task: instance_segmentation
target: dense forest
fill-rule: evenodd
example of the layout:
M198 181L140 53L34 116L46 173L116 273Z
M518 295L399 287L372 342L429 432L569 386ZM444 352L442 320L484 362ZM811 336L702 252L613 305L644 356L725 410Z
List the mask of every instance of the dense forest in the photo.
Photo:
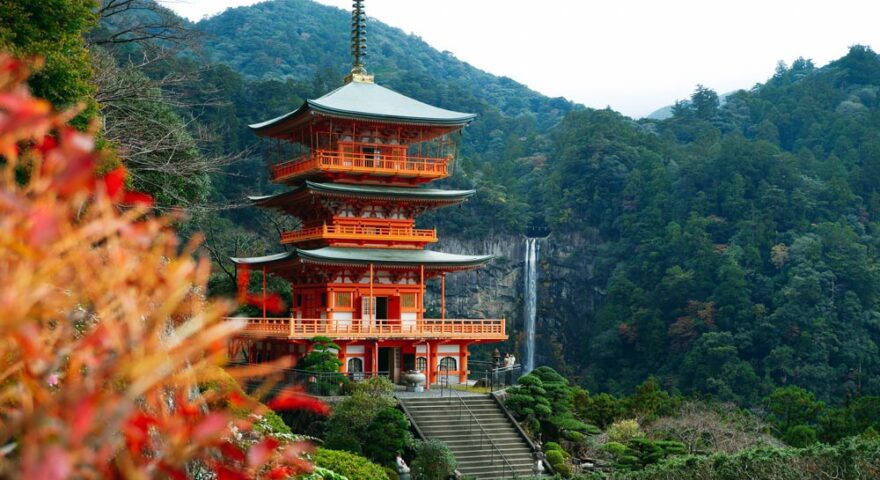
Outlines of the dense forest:
M632 119L610 110L592 110L560 98L547 98L507 78L491 76L401 31L371 19L369 68L380 83L424 102L480 115L458 140L462 158L455 175L439 186L475 188L480 193L460 209L429 214L422 221L437 225L444 235L462 237L552 231L554 242L584 234L599 239L598 288L604 297L595 315L567 320L585 326L586 336L562 339L556 366L568 379L544 369L542 381L565 385L564 416L542 416L523 405L533 400L535 380L520 386L521 417L535 429L554 432L562 443L584 435L636 416L658 418L707 399L770 412L768 421L780 439L798 447L875 430L880 382L880 56L868 46L854 45L845 56L820 68L804 57L779 65L766 82L728 95L722 106L717 93L698 84L691 98L676 103L668 120ZM132 9L93 8L90 2L61 2L52 16L21 3L0 9L0 25L18 22L15 29L0 27L0 46L20 56L43 55L46 63L29 82L35 94L63 107L81 105L73 124L85 131L99 119L98 143L116 152L102 168L126 165L129 185L152 195L159 211L184 211L177 224L184 236L205 232L204 248L216 267L207 288L214 295L233 293L237 275L226 258L276 252L275 233L291 220L246 208L244 195L276 192L266 178L263 147L245 125L283 114L340 85L348 63L348 13L305 0L280 0L234 9L193 24L146 0ZM640 456L622 449L615 458L625 463ZM640 395L656 399L648 411L639 404ZM791 406L807 410L799 418L791 415ZM655 448L636 442L625 448Z

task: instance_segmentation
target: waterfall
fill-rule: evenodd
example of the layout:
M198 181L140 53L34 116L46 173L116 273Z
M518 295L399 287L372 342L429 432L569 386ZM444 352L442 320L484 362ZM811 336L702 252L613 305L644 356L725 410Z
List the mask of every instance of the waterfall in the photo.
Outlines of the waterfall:
M534 369L534 350L537 296L537 261L539 250L538 238L526 238L524 277L524 329L525 337L523 361L523 374L527 374Z

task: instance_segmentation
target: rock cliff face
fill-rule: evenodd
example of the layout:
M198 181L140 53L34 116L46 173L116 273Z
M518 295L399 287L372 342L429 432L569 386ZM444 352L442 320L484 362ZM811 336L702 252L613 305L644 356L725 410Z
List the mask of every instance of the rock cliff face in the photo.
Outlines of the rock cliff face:
M607 276L600 268L602 244L596 236L560 235L555 233L539 240L536 333L536 366L549 365L566 370L577 370L577 360L585 347L593 319L602 299ZM496 258L486 266L476 271L449 274L446 283L447 318L506 318L510 340L504 345L491 345L502 351L515 351L520 358L522 351L524 316L524 296L525 238L521 236L494 236L478 239L466 239L446 234L435 249L452 253L475 254L493 254ZM433 281L429 286L426 301L431 317L440 313L439 281Z

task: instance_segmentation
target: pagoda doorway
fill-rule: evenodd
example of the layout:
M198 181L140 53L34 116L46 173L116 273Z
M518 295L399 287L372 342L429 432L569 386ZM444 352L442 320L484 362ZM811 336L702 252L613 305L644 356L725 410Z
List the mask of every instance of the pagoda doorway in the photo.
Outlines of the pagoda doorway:
M382 375L387 375L389 379L394 383L399 382L399 369L400 347L380 347L378 350L378 372Z
M376 297L376 320L386 320L389 318L388 315L389 297Z

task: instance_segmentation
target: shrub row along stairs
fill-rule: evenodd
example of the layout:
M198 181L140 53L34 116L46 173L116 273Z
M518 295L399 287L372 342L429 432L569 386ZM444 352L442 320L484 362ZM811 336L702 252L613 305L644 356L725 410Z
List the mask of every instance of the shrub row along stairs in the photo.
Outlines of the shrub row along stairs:
M447 444L458 462L458 471L467 478L475 478L480 480L525 477L533 477L535 461L529 444L495 400L487 395L473 395L457 397L454 393L452 397L399 398L411 421L426 439L437 439ZM502 451L506 463L497 450Z

